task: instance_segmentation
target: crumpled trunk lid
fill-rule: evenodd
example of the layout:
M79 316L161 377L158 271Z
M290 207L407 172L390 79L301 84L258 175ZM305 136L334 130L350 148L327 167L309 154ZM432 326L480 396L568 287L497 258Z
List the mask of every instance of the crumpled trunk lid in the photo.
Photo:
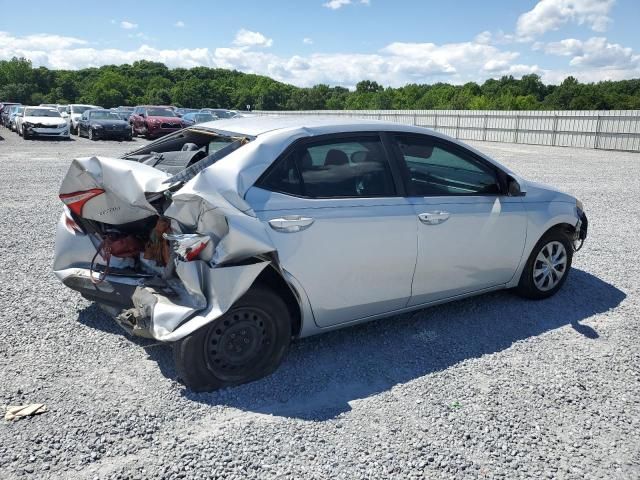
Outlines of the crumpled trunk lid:
M73 160L60 188L60 196L67 196L93 190L103 190L103 193L95 195L83 204L79 216L86 219L114 225L130 223L159 214L147 199L147 194L163 192L169 188L169 184L162 184L170 175L147 165L127 160L99 157L87 157Z

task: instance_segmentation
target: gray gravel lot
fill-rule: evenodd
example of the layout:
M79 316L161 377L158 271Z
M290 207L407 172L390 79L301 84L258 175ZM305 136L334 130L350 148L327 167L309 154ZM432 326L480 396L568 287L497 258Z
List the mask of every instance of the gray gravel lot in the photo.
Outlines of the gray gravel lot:
M62 207L56 192L71 158L93 154L118 156L143 142L28 141L0 128L0 328L0 404L47 403L48 413L16 422L0 421L0 478L145 478L559 478L640 478L640 355L638 347L640 292L638 253L640 246L640 154L490 143L473 143L526 177L557 186L583 200L590 222L590 236L563 290L551 300L528 302L503 291L296 342L282 367L269 378L244 386L208 394L191 394L175 381L169 346L129 338L97 308L57 282L51 273L54 227Z

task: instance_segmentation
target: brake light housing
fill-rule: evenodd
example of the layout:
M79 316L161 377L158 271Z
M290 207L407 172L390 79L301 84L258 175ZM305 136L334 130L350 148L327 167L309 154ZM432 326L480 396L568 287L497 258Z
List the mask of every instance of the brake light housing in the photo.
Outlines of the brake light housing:
M85 204L91 199L99 195L103 194L105 190L98 188L65 194L60 194L59 197L62 201L72 212L80 217L82 216L82 211Z

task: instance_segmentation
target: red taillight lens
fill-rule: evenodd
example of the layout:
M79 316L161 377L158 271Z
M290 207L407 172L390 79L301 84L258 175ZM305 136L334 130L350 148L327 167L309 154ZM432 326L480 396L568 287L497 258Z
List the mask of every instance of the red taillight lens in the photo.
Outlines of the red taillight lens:
M96 188L85 191L75 192L67 194L62 194L58 196L68 208L74 213L79 216L81 216L83 207L90 199L95 197L105 192L103 189Z

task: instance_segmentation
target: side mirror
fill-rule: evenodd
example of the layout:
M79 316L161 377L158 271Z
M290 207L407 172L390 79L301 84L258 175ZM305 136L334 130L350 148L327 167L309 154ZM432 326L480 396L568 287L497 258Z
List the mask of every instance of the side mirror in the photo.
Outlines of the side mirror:
M509 196L515 197L524 196L526 195L526 191L522 189L520 183L514 178L508 175L507 180L507 192Z

